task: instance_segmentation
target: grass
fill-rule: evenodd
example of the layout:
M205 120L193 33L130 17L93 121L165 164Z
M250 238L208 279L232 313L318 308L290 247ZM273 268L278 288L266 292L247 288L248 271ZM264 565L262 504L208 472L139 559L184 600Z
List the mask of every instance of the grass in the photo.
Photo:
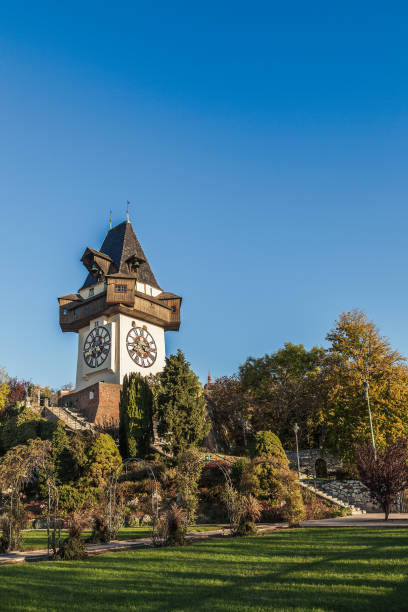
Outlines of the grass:
M205 541L180 548L148 549L106 554L81 562L43 562L0 567L0 611L71 611L92 612L96 610L123 611L187 611L235 612L272 610L277 611L353 611L364 612L408 610L408 529L341 528L337 529L310 529L288 530L250 538L229 538Z
M27 551L45 549L47 548L47 531L43 529L39 529L35 530L28 530L24 531L23 545L22 550ZM138 527L136 528L124 528L120 530L117 536L117 540L138 539L151 536L151 529L148 527ZM219 525L200 525L189 528L189 532L204 532L222 527ZM83 536L84 539L90 536L91 530L85 530ZM67 536L67 532L63 530L61 532L61 541Z

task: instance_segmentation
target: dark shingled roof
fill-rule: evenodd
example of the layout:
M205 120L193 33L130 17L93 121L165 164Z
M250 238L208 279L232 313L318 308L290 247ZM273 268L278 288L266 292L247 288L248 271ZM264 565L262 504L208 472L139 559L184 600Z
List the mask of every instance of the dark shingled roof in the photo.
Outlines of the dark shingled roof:
M100 252L110 257L114 263L118 273L129 274L128 268L126 263L129 258L136 256L141 262L137 274L138 281L148 284L158 289L161 289L157 282L137 237L130 222L126 221L109 230L101 247ZM91 274L88 274L85 282L83 288L91 286L95 281Z
M113 261L112 260L110 256L100 251L95 250L89 247L87 247L86 252L89 251L93 254L109 261Z

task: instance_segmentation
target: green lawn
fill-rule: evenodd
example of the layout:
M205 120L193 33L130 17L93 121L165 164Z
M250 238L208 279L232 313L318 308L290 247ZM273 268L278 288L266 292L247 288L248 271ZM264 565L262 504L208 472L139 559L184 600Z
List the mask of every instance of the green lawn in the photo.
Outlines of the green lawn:
M230 538L202 542L180 548L144 549L98 556L83 562L43 562L0 567L0 611L85 611L106 610L110 612L135 610L156 612L192 610L209 611L313 610L376 611L408 610L408 529L310 529L288 530L250 538Z
M42 529L24 531L23 550L26 551L30 550L47 549L47 531ZM148 527L139 527L137 528L124 528L119 531L117 539L121 540L130 539L137 539L151 536L151 529ZM200 525L189 528L189 532L203 532L219 528L222 526L216 525ZM61 541L67 536L67 532L63 530L61 532ZM89 537L91 531L89 530L84 532L83 538Z

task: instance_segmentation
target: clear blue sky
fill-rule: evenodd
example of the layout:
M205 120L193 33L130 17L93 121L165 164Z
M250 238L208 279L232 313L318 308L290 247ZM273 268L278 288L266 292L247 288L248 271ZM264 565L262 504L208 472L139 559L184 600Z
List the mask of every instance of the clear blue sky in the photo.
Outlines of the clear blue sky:
M184 296L181 332L167 334L168 353L181 347L203 381L209 369L214 376L233 373L246 358L274 351L286 341L312 346L321 343L341 310L362 307L398 349L408 355L407 221L408 73L407 11L405 3L328 2L205 2L10 2L0 3L0 206L1 210L0 245L2 266L0 362L13 374L56 387L75 379L76 335L60 332L56 297L80 288L86 273L79 260L86 246L100 248L111 207L115 224L124 220L126 198L132 201L131 219L161 286Z

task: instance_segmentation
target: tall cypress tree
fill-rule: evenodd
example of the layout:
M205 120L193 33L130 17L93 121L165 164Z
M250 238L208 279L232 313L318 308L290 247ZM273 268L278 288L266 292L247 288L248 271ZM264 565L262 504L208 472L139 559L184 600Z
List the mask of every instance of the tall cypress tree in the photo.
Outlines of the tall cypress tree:
M119 431L119 445L121 454L123 458L132 457L138 457L143 458L149 451L149 447L152 436L153 395L148 383L145 378L136 373L124 376L120 400L119 412L120 416Z
M201 384L180 350L176 354L166 358L166 364L161 376L161 389L158 396L158 414L159 420L158 431L160 435L164 436L168 449L176 456L188 447L196 445L204 439L210 430L210 423L207 417L206 404Z

